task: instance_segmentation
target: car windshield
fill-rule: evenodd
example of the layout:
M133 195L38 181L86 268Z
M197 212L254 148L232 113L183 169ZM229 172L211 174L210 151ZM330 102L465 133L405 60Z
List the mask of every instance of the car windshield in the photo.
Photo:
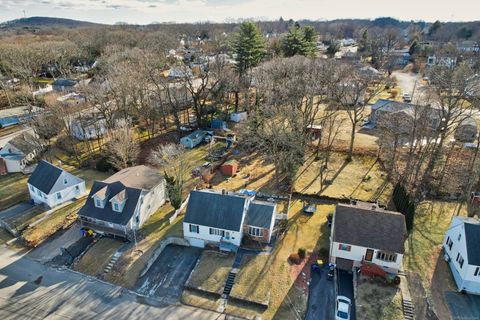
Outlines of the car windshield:
M338 311L337 314L338 317L344 319L348 319L348 313L342 311Z

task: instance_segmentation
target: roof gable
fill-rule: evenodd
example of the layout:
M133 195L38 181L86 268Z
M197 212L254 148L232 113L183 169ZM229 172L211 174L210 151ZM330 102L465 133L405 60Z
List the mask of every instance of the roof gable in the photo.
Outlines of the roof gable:
M380 209L368 209L360 204L352 205L338 204L335 211L334 220L333 241L358 246L389 251L397 253L404 253L404 243L407 232L406 229L405 219L403 215L399 213Z
M194 224L210 227L234 231L240 231L242 224L245 211L245 208L248 197L240 195L226 194L210 191L191 191L184 220L184 222Z

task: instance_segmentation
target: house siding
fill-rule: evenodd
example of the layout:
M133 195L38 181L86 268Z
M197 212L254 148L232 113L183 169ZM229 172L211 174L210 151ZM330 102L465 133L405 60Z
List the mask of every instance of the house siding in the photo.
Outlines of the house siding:
M269 229L264 228L260 228L253 226L252 227L263 230L263 237L259 237L253 236L248 233L248 228L251 226L246 224L244 225L243 226L243 233L247 236L251 237L253 240L266 243L269 243L271 238L271 233Z
M199 225L199 233L190 232L190 223L183 222L183 228L184 238L193 246L199 242L195 240L204 240L206 244L217 244L221 241L230 243L236 246L240 246L243 233L240 231L235 231L220 229L218 230L223 230L230 233L230 238L228 241L224 236L223 240L220 235L216 235L210 234L210 227Z
M30 184L27 184L31 199L37 204L45 204L51 208L76 198L83 196L86 192L85 182L82 182L59 191L51 194L46 194L40 191L41 195L37 194L39 190ZM61 193L61 197L59 200L57 197L57 193ZM76 187L78 186L78 192Z
M331 246L330 259L330 263L336 263L336 259L340 258L354 261L353 262L353 267L360 267L365 257L366 251L367 249L371 249L374 251L372 260L368 261L375 264L383 268L386 272L393 273L397 273L402 268L403 254L395 253L397 256L395 262L390 262L377 259L377 252L388 252L384 250L379 250L374 248L368 248L360 246L351 245L346 243L332 242ZM339 247L340 244L343 244L351 246L350 251L340 250Z

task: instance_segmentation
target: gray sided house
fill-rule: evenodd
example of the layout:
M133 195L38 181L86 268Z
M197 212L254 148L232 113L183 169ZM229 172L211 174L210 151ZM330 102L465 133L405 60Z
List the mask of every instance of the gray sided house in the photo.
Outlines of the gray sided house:
M0 151L0 172L4 171L9 173L20 172L24 172L27 167L34 162L41 153L43 149L43 147L34 136L28 133L23 133L10 140Z
M217 245L221 248L230 248L226 250L236 250L241 244L244 237L248 236L254 240L266 243L270 242L275 220L275 214L276 208L275 204L257 201L252 196L222 191L205 190L191 192L183 224L184 237L193 246L204 248L206 244Z
M71 200L83 196L86 192L85 181L46 161L41 160L30 177L27 183L31 199L38 204L45 204L51 208Z
M57 79L52 83L52 87L53 91L60 92L71 92L75 91L75 86L76 86L78 82L76 80L68 79Z
M467 143L472 142L474 141L478 131L476 120L471 117L469 117L465 119L458 125L454 135L455 139L461 142L465 142Z
M202 130L196 130L190 134L180 139L180 144L189 149L191 149L195 147L201 143L204 139L206 135L206 132Z
M99 233L108 234L125 238L131 240L135 237L135 233L158 208L164 204L167 198L166 184L162 175L156 170L141 165L125 169L118 172L104 181L95 181L85 204L78 213L80 219L83 227L91 229Z

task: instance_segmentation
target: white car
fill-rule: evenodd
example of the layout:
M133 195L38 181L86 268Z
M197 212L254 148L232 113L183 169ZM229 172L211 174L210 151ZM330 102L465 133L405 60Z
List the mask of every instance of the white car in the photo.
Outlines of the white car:
M337 296L336 303L335 316L335 320L348 320L350 319L351 305L351 300L348 298L344 296Z
M406 93L404 94L403 95L403 101L407 103L411 102L412 100L411 96L409 96L411 95Z

